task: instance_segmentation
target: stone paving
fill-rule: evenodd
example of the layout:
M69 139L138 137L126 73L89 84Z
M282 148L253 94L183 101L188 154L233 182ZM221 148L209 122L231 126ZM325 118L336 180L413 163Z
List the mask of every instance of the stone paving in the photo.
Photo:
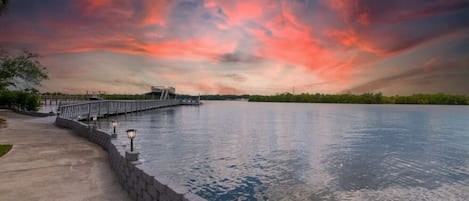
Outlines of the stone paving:
M0 144L13 144L12 150L0 159L0 200L5 201L16 200L67 200L74 201L85 200L89 201L122 200L131 200L118 181L108 162L108 154L98 145L73 134L71 130L57 128L54 124L55 117L38 118L21 115L5 110L0 110L0 118L7 119L7 127L0 129Z

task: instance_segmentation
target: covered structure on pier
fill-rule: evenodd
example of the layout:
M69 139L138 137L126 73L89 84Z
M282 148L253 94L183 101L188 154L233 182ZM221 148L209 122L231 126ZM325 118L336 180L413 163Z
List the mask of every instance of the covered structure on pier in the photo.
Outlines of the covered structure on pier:
M156 86L151 86L151 92L144 94L147 96L151 96L151 99L167 100L176 98L176 91L174 87Z

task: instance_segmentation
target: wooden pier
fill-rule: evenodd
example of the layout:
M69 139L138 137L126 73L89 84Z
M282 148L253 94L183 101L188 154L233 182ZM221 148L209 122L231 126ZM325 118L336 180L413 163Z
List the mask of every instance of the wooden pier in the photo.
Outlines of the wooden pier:
M183 104L180 100L174 99L169 100L112 100L90 101L74 104L60 105L58 108L58 116L62 118L70 119L75 120L89 120L94 117L98 118L103 117L128 113L141 111L159 108L164 107L174 106Z

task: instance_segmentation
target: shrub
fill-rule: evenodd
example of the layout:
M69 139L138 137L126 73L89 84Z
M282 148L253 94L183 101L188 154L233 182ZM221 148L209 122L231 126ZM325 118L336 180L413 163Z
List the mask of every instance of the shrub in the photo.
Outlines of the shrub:
M0 94L0 106L25 110L32 111L36 111L40 108L39 96L35 94L29 92L17 91L1 91Z

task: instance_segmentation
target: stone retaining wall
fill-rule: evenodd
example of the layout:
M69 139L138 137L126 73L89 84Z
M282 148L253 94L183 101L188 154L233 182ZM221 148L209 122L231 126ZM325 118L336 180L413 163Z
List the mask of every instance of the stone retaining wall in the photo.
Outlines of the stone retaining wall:
M150 174L150 168L139 161L131 162L125 159L125 147L117 140L111 138L109 133L78 121L57 117L55 124L60 127L70 129L74 131L74 133L87 139L99 145L109 153L109 158L111 167L115 172L122 187L127 191L131 198L137 201L203 201L204 199L190 192L186 188L175 183L169 177Z

